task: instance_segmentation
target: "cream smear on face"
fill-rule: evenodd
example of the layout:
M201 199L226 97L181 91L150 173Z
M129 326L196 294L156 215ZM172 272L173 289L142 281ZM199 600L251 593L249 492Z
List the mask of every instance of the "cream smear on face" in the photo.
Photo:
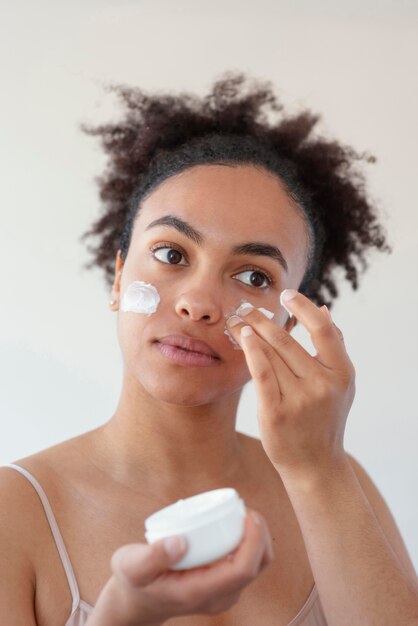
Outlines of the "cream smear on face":
M227 320L232 315L237 315L239 316L242 311L247 308L253 308L253 306L248 300L243 300L237 309L231 313L223 314ZM242 350L242 349L229 331L226 326L224 332L230 340L233 345L234 349L238 350ZM257 307L259 311L261 311L264 315L270 319L274 318L274 312L268 310L262 307Z
M128 312L141 313L149 316L156 312L160 301L160 297L155 286L140 280L137 280L130 284L124 294L121 305L121 311Z

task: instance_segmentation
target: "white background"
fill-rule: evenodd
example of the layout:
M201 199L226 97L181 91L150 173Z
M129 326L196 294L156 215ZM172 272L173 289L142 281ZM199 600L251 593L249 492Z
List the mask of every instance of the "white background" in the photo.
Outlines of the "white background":
M108 121L119 108L114 96L105 93L101 86L111 81L140 86L148 90L190 90L203 95L225 69L236 69L273 82L276 92L291 113L307 106L324 117L318 131L376 155L378 163L365 166L371 195L377 200L394 254L372 253L358 292L341 283L341 296L334 309L335 322L342 329L357 372L357 394L347 422L345 446L366 468L390 506L416 567L418 563L417 426L417 231L418 222L417 197L418 94L416 75L418 56L418 3L410 1L290 2L175 1L17 1L1 4L1 154L0 254L1 261L0 354L0 463L11 462L108 421L115 408L120 390L122 367L115 327L116 317L107 307L109 296L100 270L85 272L81 266L90 258L79 238L100 212L94 176L101 174L105 161L98 141L79 132L78 123ZM256 398L252 384L243 393L237 428L257 436ZM295 336L306 346L310 345L302 329L296 329Z

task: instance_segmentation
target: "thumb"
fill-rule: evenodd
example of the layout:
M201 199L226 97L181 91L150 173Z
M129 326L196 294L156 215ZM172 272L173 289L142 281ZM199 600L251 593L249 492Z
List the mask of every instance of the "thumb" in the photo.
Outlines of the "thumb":
M187 549L187 542L185 538L181 536L174 536L159 540L152 544L137 543L124 545L115 551L111 558L111 567L113 572L116 576L132 586L144 586L152 582L159 574L168 569L184 555Z

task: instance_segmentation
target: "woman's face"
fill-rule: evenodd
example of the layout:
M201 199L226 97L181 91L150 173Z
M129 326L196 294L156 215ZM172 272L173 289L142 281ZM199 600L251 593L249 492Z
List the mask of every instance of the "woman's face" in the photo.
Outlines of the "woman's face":
M284 288L298 288L305 272L308 246L308 237L305 223L274 175L252 165L227 166L217 165L198 165L171 177L163 182L144 200L133 229L129 251L123 267L119 254L116 261L116 273L112 296L120 302L129 285L135 281L150 283L158 290L160 301L156 312L150 315L118 310L118 335L126 370L152 397L171 403L192 406L214 402L239 391L250 378L243 351L235 349L225 332L227 318L244 300L274 312L276 322L284 327L289 316L278 300ZM170 360L159 351L154 342L170 334L181 334L206 341L219 356L217 361L207 367L193 367L181 365ZM268 244L279 249L284 261L258 253L234 254L233 249L248 243ZM201 234L200 243L172 226L160 224L150 227L151 222L168 215L177 217Z

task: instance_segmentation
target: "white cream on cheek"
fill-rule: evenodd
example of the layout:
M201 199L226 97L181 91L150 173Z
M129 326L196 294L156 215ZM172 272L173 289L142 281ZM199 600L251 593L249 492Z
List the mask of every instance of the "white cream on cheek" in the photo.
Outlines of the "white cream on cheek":
M131 312L145 314L149 316L157 311L158 306L160 302L160 296L155 286L140 280L137 280L130 284L126 290L122 299L121 308L122 312ZM241 304L232 312L223 314L227 320L232 315L239 315L242 310L253 306L248 300L242 300ZM226 334L233 345L234 349L241 350L241 348L226 326L223 334ZM263 314L271 320L274 316L274 312L268 310L262 307L257 307Z
M121 311L128 312L141 313L149 316L156 312L160 301L160 297L155 286L140 280L137 280L130 284L124 294L121 305Z

